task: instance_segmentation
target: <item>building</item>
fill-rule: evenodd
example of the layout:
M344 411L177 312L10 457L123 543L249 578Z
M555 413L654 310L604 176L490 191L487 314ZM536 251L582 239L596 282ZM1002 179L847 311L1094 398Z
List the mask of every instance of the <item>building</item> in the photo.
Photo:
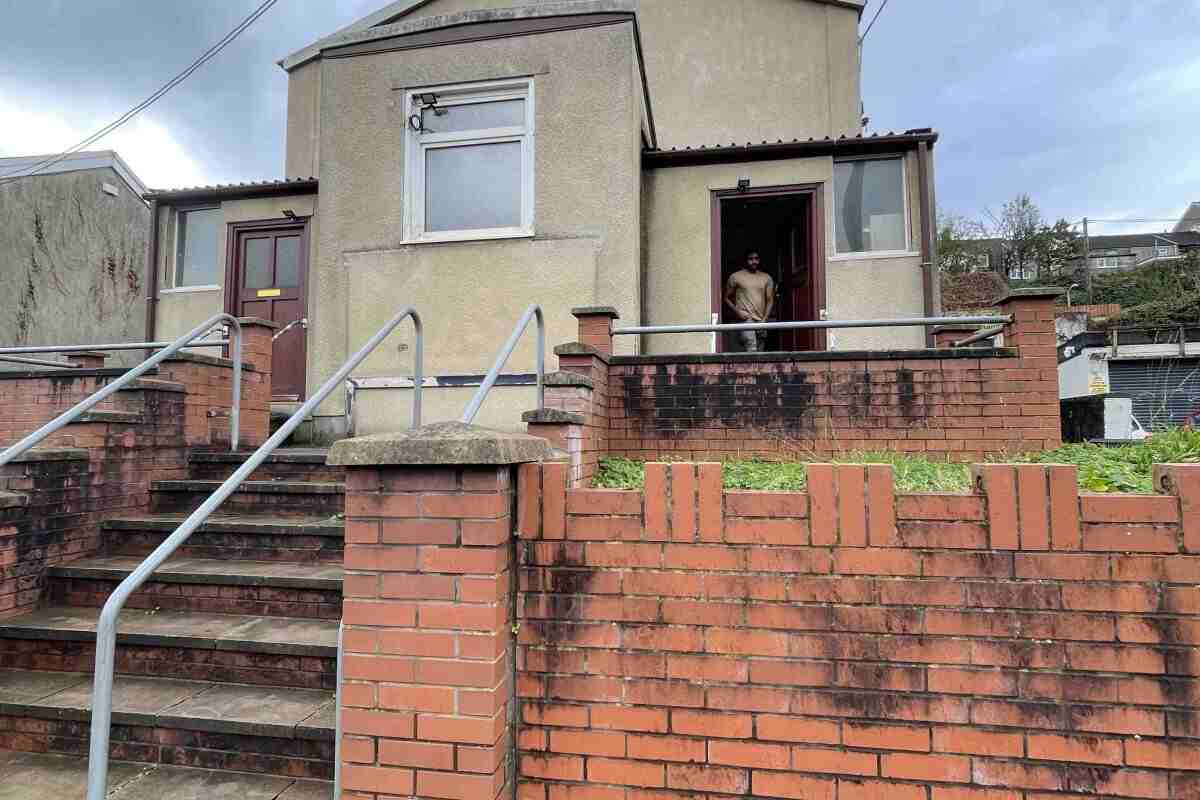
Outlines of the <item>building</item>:
M399 308L412 304L425 316L426 419L456 418L525 307L542 304L550 343L573 338L573 306L612 306L624 324L706 323L721 316L721 287L749 245L759 249L778 286L777 320L917 316L935 311L932 149L938 135L928 127L881 135L863 134L858 30L862 0L742 0L735 15L719 0L400 1L280 61L289 75L286 180L274 185L158 193L156 335L167 338L219 309L309 322L281 337L276 363L295 362L279 398L304 396L328 376ZM391 426L413 374L411 335L402 330L362 366L355 421L347 422L345 398L335 392L314 421L324 437ZM768 347L778 350L924 347L928 336L919 327L773 335ZM508 366L507 387L490 398L478 421L509 428L532 403L533 336L525 337ZM700 334L618 339L623 353L709 352L714 337ZM292 286L280 285L279 259L288 265Z
M90 344L141 340L146 315L145 254L150 215L142 196L147 190L132 171L113 150L76 152L51 163L55 156L32 156L0 159L0 295L6 298L0 316L0 342L2 346ZM110 363L129 363L135 354L114 356ZM0 369L18 368L16 364L0 362Z
M1176 260L1193 251L1200 251L1200 231L1181 231L1181 232L1099 236L1089 236L1090 267L1098 273L1109 270L1131 269L1168 260Z

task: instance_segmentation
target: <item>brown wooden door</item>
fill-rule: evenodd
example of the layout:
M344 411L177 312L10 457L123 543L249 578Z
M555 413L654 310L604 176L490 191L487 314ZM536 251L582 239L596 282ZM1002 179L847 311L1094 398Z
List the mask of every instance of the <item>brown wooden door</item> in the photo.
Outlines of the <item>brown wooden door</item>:
M234 257L233 284L234 313L239 316L256 316L276 322L282 327L305 316L305 289L308 263L307 224L302 223L234 226L232 241ZM303 398L305 387L306 331L298 324L274 341L273 353L272 398L282 400L297 400Z

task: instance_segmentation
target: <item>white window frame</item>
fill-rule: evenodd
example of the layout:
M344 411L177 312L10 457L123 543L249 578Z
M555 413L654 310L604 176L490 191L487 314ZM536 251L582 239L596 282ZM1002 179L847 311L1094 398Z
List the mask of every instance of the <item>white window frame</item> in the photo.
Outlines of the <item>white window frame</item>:
M532 237L534 233L535 140L534 79L530 78L415 88L406 91L404 101L404 131L405 184L404 191L404 244ZM426 153L428 149L519 141L522 145L521 188L521 222L519 226L449 231L425 231L426 189L425 175ZM420 114L422 106L418 97L423 94L438 94L438 107L450 107L490 101L522 99L525 103L525 122L523 126L463 131L439 134L414 131L408 121L413 114Z
M189 213L201 211L215 211L219 214L222 209L220 203L213 205L203 205L185 206L174 209L173 218L174 235L170 265L170 287L160 289L160 293L179 294L195 292L219 291L222 287L221 283L209 284L179 284L179 234ZM224 263L220 261L216 266L218 280L222 279ZM225 258L220 246L219 225L218 230L217 255L219 259Z
M911 208L907 170L907 158L904 153L896 154L861 156L834 159L834 175L831 182L833 225L833 254L829 260L859 260L919 256L920 254L913 251L911 223ZM904 210L905 249L899 250L838 251L837 224L838 202L836 172L836 164L863 161L891 161L898 160L901 165L902 199Z

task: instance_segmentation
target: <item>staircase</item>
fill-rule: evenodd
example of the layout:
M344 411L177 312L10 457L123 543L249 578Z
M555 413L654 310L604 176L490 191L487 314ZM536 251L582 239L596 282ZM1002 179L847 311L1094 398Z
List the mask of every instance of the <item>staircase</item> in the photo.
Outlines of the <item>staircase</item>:
M197 798L208 800L325 800L330 797L334 764L334 702L337 632L341 611L344 489L340 469L325 466L325 451L313 449L277 450L127 603L118 629L109 793L114 800ZM153 482L150 513L105 520L100 554L47 569L43 608L0 622L0 800L64 800L84 795L96 619L103 604L115 586L243 461L247 454L196 452L189 457L188 479Z

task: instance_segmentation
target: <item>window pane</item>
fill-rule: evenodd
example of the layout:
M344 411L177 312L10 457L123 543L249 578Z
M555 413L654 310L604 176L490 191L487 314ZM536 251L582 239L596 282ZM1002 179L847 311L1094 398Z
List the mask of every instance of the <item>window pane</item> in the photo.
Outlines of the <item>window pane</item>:
M218 243L221 221L220 209L204 209L182 212L178 214L177 232L175 286L179 287L220 284L219 275Z
M297 236L276 238L276 249L275 286L282 287L295 287L299 285L300 271L300 247L301 237Z
M902 164L899 159L841 162L835 164L835 178L837 249L840 253L907 250Z
M520 142L500 143L429 149L426 153L426 231L467 230L521 226L521 176L522 146Z
M244 259L242 267L244 288L253 289L272 287L271 251L272 239L268 238L246 238L244 242Z
M440 107L441 114L436 114L431 110L422 110L422 122L425 133L443 133L505 127L519 127L525 125L525 101L521 99L509 100Z

